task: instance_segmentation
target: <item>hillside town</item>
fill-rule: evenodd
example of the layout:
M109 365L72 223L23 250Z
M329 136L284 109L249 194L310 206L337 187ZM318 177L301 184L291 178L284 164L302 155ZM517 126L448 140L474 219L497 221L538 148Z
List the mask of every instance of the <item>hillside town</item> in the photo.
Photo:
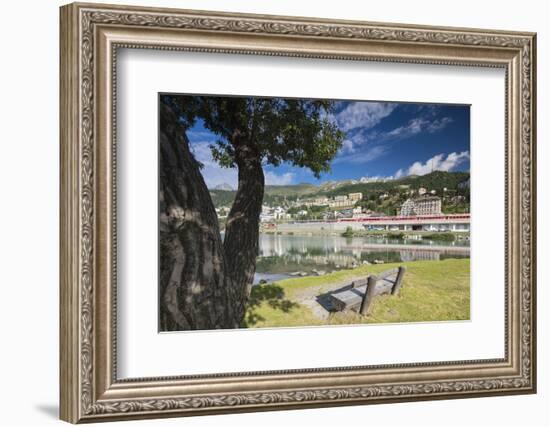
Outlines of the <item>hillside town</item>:
M466 238L470 230L470 173L436 171L422 176L413 176L392 180L373 180L368 182L330 181L316 186L305 184L266 187L260 217L260 232L290 234L323 234L342 235L347 230L357 235L371 232L404 232L409 236L415 232L451 232ZM236 194L235 190L212 189L211 193L222 230Z
M325 219L352 218L357 219L389 215L363 207L359 203L363 198L363 194L359 192L345 195L339 195L332 198L324 197L319 197L312 199L299 199L288 204L288 207L263 205L260 219L262 223L276 221L314 219L309 217L311 212L316 210L321 213L316 219ZM441 215L441 198L434 196L435 192L428 193L428 189L420 188L417 192L411 191L411 197L406 200L396 212L399 216ZM388 193L384 193L379 196L380 200L389 197Z
M295 223L313 221L341 220L350 219L358 220L391 217L409 217L440 216L446 213L442 211L442 198L438 195L436 190L420 187L421 188L408 190L400 194L401 199L405 193L406 198L402 203L398 204L393 215L383 212L377 211L376 207L381 205L392 196L386 192L377 195L377 200L370 200L366 203L366 198L362 192L352 192L347 194L330 197L325 196L307 197L299 197L291 201L285 200L285 203L273 205L263 203L260 219L262 224L273 224L291 222ZM229 207L222 206L215 209L222 223L229 210ZM462 201L463 196L452 196L450 200ZM442 192L447 194L448 190L444 188Z

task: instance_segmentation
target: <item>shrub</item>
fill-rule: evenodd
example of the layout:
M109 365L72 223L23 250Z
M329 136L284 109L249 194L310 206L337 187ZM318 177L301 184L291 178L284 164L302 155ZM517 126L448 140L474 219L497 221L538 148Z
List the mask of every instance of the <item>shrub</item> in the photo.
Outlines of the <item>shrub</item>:
M354 233L354 232L351 226L349 226L345 229L347 230L343 233L342 232L342 237L353 237Z
M455 237L453 233L449 233L443 232L442 233L438 233L426 234L422 235L422 239L431 240L450 241L454 241Z

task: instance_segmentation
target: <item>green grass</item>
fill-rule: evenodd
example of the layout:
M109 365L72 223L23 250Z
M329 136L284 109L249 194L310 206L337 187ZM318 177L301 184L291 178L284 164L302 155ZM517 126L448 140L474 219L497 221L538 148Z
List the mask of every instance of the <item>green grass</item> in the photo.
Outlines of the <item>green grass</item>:
M447 259L440 261L419 261L413 262L362 266L352 270L343 270L322 276L286 279L272 284L254 287L243 327L288 327L344 324L465 320L469 319L470 307L470 259ZM322 319L315 315L309 307L300 302L309 295L313 298L326 292L335 283L348 284L353 278L383 271L404 264L407 268L400 294L396 296L385 295L377 297L372 306L370 314L366 317L350 311L331 314L328 319Z

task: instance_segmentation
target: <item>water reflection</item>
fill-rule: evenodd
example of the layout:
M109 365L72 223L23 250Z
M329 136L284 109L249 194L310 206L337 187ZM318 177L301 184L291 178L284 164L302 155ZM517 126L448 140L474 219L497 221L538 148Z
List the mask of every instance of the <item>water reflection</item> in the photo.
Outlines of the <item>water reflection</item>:
M353 268L369 263L407 262L421 260L440 260L448 258L468 258L470 254L469 242L465 240L454 242L441 242L421 240L397 239L392 239L377 237L356 237L348 238L337 236L305 236L262 234L260 238L260 251L257 263L257 271L255 279L255 283L262 281L268 282L294 276L315 275L321 275L335 270Z

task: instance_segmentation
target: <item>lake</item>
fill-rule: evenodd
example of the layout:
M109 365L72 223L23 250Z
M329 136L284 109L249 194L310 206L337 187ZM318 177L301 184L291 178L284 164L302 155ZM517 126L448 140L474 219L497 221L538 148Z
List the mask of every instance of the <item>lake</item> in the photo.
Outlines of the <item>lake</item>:
M310 275L321 275L337 270L354 268L360 265L370 263L406 262L421 260L441 260L449 258L469 258L470 254L469 241L465 240L451 242L424 240L402 239L391 239L379 237L355 237L347 238L339 236L323 235L292 235L260 234L260 251L258 259L254 284L264 281L270 282L286 278Z

